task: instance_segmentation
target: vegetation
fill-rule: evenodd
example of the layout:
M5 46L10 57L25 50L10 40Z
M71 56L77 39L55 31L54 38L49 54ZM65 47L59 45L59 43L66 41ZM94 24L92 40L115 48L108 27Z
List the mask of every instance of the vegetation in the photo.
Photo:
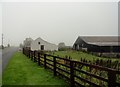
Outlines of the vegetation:
M89 61L91 61L90 64L94 64L107 67L112 68L113 68L120 71L120 59L114 58L110 58L100 57L90 54L89 54L85 52L78 51L74 51L70 50L72 51L57 51L50 54L53 54L57 56L59 56L65 58L69 58L73 60L80 61L81 61L82 58L82 62L84 62L88 61L89 64ZM95 75L100 76L104 78L107 78L107 72L98 70L97 69L93 69L90 73L94 74ZM107 85L107 84L103 82L104 83L99 83L100 81L96 79L92 78L93 79L90 78L91 81L98 84L104 85L104 87ZM83 74L78 72L77 76L78 75L79 75L83 78L85 78L89 79L89 76ZM85 66L79 69L85 71L89 72L89 67ZM120 76L118 73L117 78L117 82L120 82ZM85 84L83 83L82 83L80 84ZM101 62L102 59L102 64ZM111 60L111 64L110 62Z
M43 67L39 66L35 63L29 59L24 55L20 52L16 52L13 56L6 68L4 72L3 73L3 81L2 79L3 85L50 85L55 86L53 85L67 86L67 83L63 80L57 77L54 77L52 72L48 72L50 71L44 69Z
M49 54L55 54L53 55L59 56L65 58L74 60L88 63L93 64L99 65L105 67L112 68L118 70L120 70L120 59L116 58L111 58L99 57L85 52L79 51L74 51L71 50L67 51L57 51Z
M93 83L94 84L95 84L99 85L103 87L107 87L108 84L111 84L106 82L107 81L102 81L102 80L96 77L97 76L107 79L111 80L112 82L117 81L118 84L120 81L120 76L117 72L117 76L116 75L117 80L112 81L112 79L110 78L108 78L108 76L112 76L113 75L114 78L116 76L114 76L116 73L112 73L108 75L108 73L109 69L108 71L104 70L106 68L100 69L98 66L94 67L91 68L91 65L89 65L89 66L85 64L85 65L81 63L76 62L72 63L69 62L71 61L65 60L62 58L52 56L48 55L45 57L44 57L45 55L41 53L40 58L41 59L43 60L39 61L41 65L43 64L45 68L47 63L47 67L48 67L54 71L56 71L54 67L56 67L58 75L61 75L63 79L64 78L67 76L68 79L69 78L72 72L74 72L75 77L73 76L75 80L76 81L81 84L86 86L90 86L91 83L89 83L89 84L83 81L82 81L78 78L79 77L83 78L85 81L89 81ZM52 55L55 54L53 55L58 55L55 53L61 52L59 53L64 52L60 55L65 55L62 57L66 58L70 58L65 56L67 55L70 56L66 53L71 52L75 52L75 54L79 51L57 51L55 52L46 52L49 53ZM35 51L33 55L33 52L30 53L30 58L33 60L38 62L39 57L37 60L38 55L39 56L37 51ZM26 50L28 49L24 50L24 54L28 56L28 50ZM102 64L103 65L107 65L105 64L109 65L109 62L105 63L104 61ZM57 63L57 64L54 65L55 59L53 58L58 58L56 59ZM74 67L73 71L71 71L72 69L70 68L73 67ZM90 63L91 64L93 61L89 62L86 63ZM97 65L98 65L98 63L94 63ZM88 57L86 59L90 57L88 55ZM71 66L71 67L67 67L67 66ZM79 76L77 78L76 75ZM75 59L73 58L72 58L73 60ZM86 54L89 55L91 54ZM74 82L73 79L72 81ZM91 56L93 56L92 54ZM102 59L101 57L100 59Z
M110 58L100 57L90 54L80 51L75 51L69 50L71 51L57 51L52 54L62 57L70 56L68 57L70 57L74 60L80 61L82 59L80 58L86 59L92 61L92 60L101 59L105 60L112 59L112 61L117 61L115 60L120 61L120 59L114 58Z
M0 87L2 84L2 75L0 75Z

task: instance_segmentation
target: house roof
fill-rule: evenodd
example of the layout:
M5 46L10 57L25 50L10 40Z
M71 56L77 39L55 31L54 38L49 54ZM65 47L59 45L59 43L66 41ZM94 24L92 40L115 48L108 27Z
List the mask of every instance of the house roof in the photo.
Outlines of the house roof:
M90 44L101 46L118 46L119 45L120 47L120 35L119 37L117 36L79 36L78 39L79 41L79 37L80 38L87 43Z
M55 44L51 43L44 40L40 37L39 37L33 41L41 41L41 40L49 44L52 44L58 46Z

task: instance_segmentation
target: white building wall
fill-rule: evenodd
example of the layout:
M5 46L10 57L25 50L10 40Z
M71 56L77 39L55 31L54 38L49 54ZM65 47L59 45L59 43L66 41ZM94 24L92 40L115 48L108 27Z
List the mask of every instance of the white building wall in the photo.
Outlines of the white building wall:
M58 50L58 46L54 44L49 43L45 41L40 38L39 38L35 40L31 43L31 50L41 50L41 45L44 45L44 50L49 51L51 51ZM37 43L40 42L40 45Z

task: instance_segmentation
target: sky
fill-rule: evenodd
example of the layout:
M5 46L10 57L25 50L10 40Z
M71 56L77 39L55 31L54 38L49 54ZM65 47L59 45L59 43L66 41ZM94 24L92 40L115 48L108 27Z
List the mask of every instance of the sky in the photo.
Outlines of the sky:
M118 18L118 34L120 37L120 17L119 15ZM118 14L120 15L120 2L119 0L118 7ZM119 40L120 40L120 39L119 38Z
M117 36L118 34L118 3L116 2L46 2L16 2L13 0L13 2L8 2L8 0L4 0L7 2L3 2L2 5L0 3L0 14L2 14L2 16L0 16L0 24L2 29L0 32L2 32L4 36L4 44L7 45L8 43L12 45L16 45L16 46L23 42L24 38L30 37L35 40L36 38L40 37L45 40L52 43L56 44L56 45L61 42L64 42L66 45L71 46L73 45L78 36Z

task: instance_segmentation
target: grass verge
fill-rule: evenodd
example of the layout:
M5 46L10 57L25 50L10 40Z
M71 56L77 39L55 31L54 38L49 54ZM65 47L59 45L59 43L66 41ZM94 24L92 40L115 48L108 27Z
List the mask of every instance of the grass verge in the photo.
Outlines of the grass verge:
M45 69L44 68L37 65L37 63L34 63L24 55L20 52L16 52L11 59L8 64L4 72L3 71L2 85L57 85L64 86L62 85L66 86L68 85L65 81L57 77L54 77L52 72L48 72L50 71Z

